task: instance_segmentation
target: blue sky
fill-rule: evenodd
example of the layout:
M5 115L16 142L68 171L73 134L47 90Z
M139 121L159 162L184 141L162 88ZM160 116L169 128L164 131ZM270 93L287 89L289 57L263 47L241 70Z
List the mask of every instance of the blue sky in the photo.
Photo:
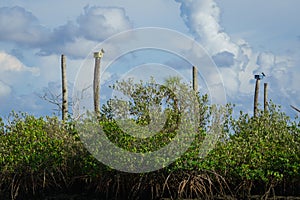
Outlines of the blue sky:
M149 1L131 0L89 0L83 1L79 0L69 1L60 0L44 1L2 0L0 4L0 115L6 117L11 110L28 112L37 115L51 115L56 107L40 97L49 90L54 94L58 95L60 91L60 56L63 52L67 57L68 79L71 89L76 79L81 65L94 47L108 38L123 31L145 27L160 27L174 30L193 38L205 48L208 54L215 62L222 77L226 93L227 101L237 104L236 111L242 110L246 112L252 113L254 83L253 74L263 72L267 75L262 82L269 82L269 97L277 104L281 104L286 112L292 115L297 114L289 108L290 104L300 108L299 74L300 70L300 0L267 0L263 1L255 0L245 0L241 1L233 0L153 0ZM144 56L151 55L151 51L146 51L142 56L137 51L130 56L124 57L123 65L128 65L121 70L113 67L104 74L103 79L104 85L119 78L131 68L128 63L139 64L144 63L134 59L141 60L145 59L149 62L155 62L154 58L163 65L168 65L174 67L176 71L189 80L187 69L179 67L186 65L185 61L174 59L172 54L164 60L158 56L152 56L152 60ZM200 89L205 92L205 81L200 81ZM215 77L203 77L210 80ZM262 83L260 97L262 97ZM158 71L156 66L154 72Z

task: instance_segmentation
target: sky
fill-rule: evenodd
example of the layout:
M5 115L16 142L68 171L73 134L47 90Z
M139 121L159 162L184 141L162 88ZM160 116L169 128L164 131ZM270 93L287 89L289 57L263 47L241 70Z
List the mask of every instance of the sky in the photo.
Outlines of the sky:
M160 39L163 34L173 34L172 38L176 38L179 33L194 40L204 48L206 56L212 59L217 67L216 74L207 75L205 71L210 69L210 65L204 65L199 68L199 84L200 92L208 93L212 96L220 95L220 91L212 89L211 83L221 80L226 94L226 101L236 105L235 112L241 110L252 114L253 98L255 83L254 75L262 72L266 74L260 85L260 101L262 105L263 83L268 83L269 98L276 104L281 105L283 110L291 116L298 114L291 109L290 104L300 108L299 74L300 70L300 0L267 0L263 1L255 0L185 0L153 0L149 1L131 0L82 0L67 1L63 0L26 1L20 0L2 0L0 4L0 117L7 117L12 110L26 112L38 116L57 114L57 106L44 99L45 93L47 98L59 96L61 88L60 55L65 54L67 58L67 71L70 100L74 96L73 89L84 80L92 80L91 74L87 72L93 68L91 52L102 45L106 47L103 59L116 58L109 66L104 59L101 80L101 96L104 103L110 96L108 88L115 80L133 76L145 79L150 75L158 78L162 75L180 75L186 82L191 82L191 62L173 53L153 48L133 49L125 54L116 54L121 51L118 45L129 46L133 36L130 31L147 27L153 27L162 28L162 34L156 34L142 33L148 35L149 41L141 41L146 43L160 45L169 41ZM181 51L191 51L181 39L168 44L169 48L177 46ZM113 43L104 43L117 35L119 37ZM90 100L91 96L85 95L86 99ZM83 68L89 64L89 69Z

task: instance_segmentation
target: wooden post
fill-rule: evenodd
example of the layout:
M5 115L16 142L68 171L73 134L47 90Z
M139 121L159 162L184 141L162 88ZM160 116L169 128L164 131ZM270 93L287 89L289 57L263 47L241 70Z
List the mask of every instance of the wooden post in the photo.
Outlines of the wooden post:
M264 83L264 112L267 112L268 108L268 95L267 90L268 84L266 83Z
M66 65L66 57L65 55L61 55L61 62L62 80L62 119L63 121L67 120L68 114L68 91L67 82Z
M254 117L258 116L257 115L258 103L259 89L260 79L256 79L255 91L254 100Z
M196 93L198 90L198 79L197 81L198 75L197 69L194 65L192 71L192 75L193 81L192 79L193 83L193 89Z
M99 52L94 52L95 63L94 74L93 90L94 98L94 111L97 117L99 118L100 116L100 62L104 52L103 49Z

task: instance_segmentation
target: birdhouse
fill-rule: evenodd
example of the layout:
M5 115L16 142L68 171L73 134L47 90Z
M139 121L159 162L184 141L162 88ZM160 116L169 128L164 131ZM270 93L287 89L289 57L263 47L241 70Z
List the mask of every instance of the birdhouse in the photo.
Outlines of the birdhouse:
M257 80L259 80L263 79L264 76L262 75L256 75L253 77Z
M97 52L94 52L94 58L102 58L104 53L104 51L102 48L101 51Z

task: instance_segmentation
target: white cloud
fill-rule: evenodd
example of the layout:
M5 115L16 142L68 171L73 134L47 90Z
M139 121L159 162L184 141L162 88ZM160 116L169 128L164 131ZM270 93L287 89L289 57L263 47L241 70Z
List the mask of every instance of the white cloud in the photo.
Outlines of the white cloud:
M6 96L21 92L30 96L34 90L47 86L49 81L60 82L60 59L58 55L63 54L68 55L67 66L69 80L75 79L75 75L82 61L96 44L110 36L133 27L133 21L137 26L150 25L159 25L172 28L183 30L179 17L177 8L179 5L182 18L189 30L206 49L217 64L224 67L220 71L222 75L229 100L236 100L249 107L252 101L252 96L254 87L253 74L265 72L267 76L264 81L269 82L270 97L279 97L284 94L287 98L300 99L300 92L297 93L299 83L297 75L299 71L290 56L279 56L269 51L265 52L255 52L249 44L241 38L241 34L235 33L234 41L227 30L226 33L220 23L221 10L215 2L219 0L176 0L180 5L173 2L163 3L157 0L146 3L137 0L130 2L102 2L103 7L97 6L85 7L81 14L77 14L86 3L77 1L67 13L59 13L54 17L55 24L49 16L54 10L44 8L40 9L42 4L34 4L32 8L23 2L24 8L18 6L14 7L0 7L0 41L11 48L18 49L22 54L26 51L30 52L22 58L0 52L0 96ZM237 27L239 33L243 31L251 34L254 39L274 47L278 45L277 41L271 42L275 37L270 38L270 34L264 34L260 38L257 32L257 23L270 9L274 10L274 6L261 8L256 6L262 3L256 0L254 5L252 1L247 1L247 5L252 5L251 9L240 3L235 12L230 13L242 14L246 11L252 13L254 8L259 10L259 15L244 15L238 21L243 23L235 24L236 16L232 17L230 26ZM278 20L274 20L273 16L269 13L267 22L265 18L258 26L267 29L266 24L273 26L272 31L276 34ZM292 27L287 22L285 27L290 27L287 32L297 32L295 24L300 22L296 16L297 6L294 6L292 14L295 18ZM285 7L285 15L287 19L289 5L276 0L275 5L280 4ZM184 44L180 41L174 41L173 46L185 47L189 49L189 45ZM33 50L44 57L29 58ZM229 0L230 4L226 1L219 4L227 4L230 9L236 2ZM118 53L118 49L113 49L104 56L108 57L112 53ZM51 21L52 29L44 27L39 20L48 25ZM300 63L299 52L293 58L299 59L296 63ZM111 5L116 6L123 6L127 10L119 7L106 7ZM172 13L161 18L164 12ZM173 9L167 10L169 5L174 5ZM23 90L25 85L30 85L27 90ZM289 20L282 20L279 24L283 24ZM250 36L244 35L249 43ZM275 19L279 19L283 16L277 15ZM203 77L206 78L215 79L218 77ZM222 12L222 25L224 20ZM27 64L22 63L23 58ZM47 14L41 13L47 10ZM262 4L268 5L267 1ZM287 29L282 28L279 32ZM98 5L95 0L93 4ZM127 42L126 38L121 39ZM62 8L57 8L62 12ZM31 67L33 65L40 68ZM61 21L66 19L70 21Z
M13 93L23 94L33 90L34 87L36 82L33 81L39 78L40 72L39 68L35 67L29 67L23 64L20 60L13 56L4 52L0 52L0 87L1 93L0 91L2 97L12 98ZM6 105L4 104L4 106L8 106ZM8 102L11 103L13 102Z
M10 41L25 45L38 45L47 38L47 29L39 24L37 19L32 13L27 11L24 8L17 6L11 8L5 7L0 8L0 40L5 41Z
M239 84L237 80L238 80L237 73L231 69L229 68L220 68L220 73L222 74L222 78L224 83L224 86L226 86L230 85L230 87L226 87L226 91L227 95L229 94L231 96L237 94L239 90Z
M245 73L250 73L252 76L252 71L257 68L256 62L256 58L253 54L251 49L245 41L241 40L237 42L233 42L228 34L224 32L219 22L220 14L220 10L214 0L191 1L175 0L181 3L181 16L190 30L204 47L216 63L218 67L231 67L228 69L223 69L221 70L226 90L231 95L235 96L238 92L247 93L250 91L247 91L250 80L246 79L241 80L240 78L250 78L249 76L245 76ZM246 85L240 86L242 82L246 82ZM254 65L249 66L249 64L254 62ZM250 60L254 58L254 61Z
M74 41L66 43L62 48L62 52L72 58L83 58L87 56L91 51L98 43L81 37L80 38L76 38Z
M227 51L223 51L223 52L218 53L212 56L212 58L216 64L217 66L222 67L229 67L233 65L234 63L234 54L231 53Z
M128 17L127 17L124 9L115 7L98 7L95 6L91 7L84 7L84 14L78 17L77 21L79 25L79 30L80 34L88 39L92 40L101 41L119 32L132 28L131 24Z
M270 97L280 100L287 99L291 96L295 95L295 91L300 89L294 86L298 79L295 76L296 66L291 56L276 55L270 52L253 52L253 50L249 44L241 38L236 38L234 42L227 33L225 33L219 22L220 16L220 9L214 0L199 0L195 1L175 0L181 4L181 15L185 23L190 31L209 53L219 67L225 66L228 68L220 68L224 83L227 92L228 100L234 103L242 103L244 110L250 110L251 104L243 103L241 98L252 98L254 87L254 74L264 72L267 76L264 81L269 82L270 88ZM207 78L214 78L212 77L204 77Z
M0 71L1 73L8 72L30 72L32 75L37 76L39 75L39 69L35 67L28 67L26 66L20 61L15 57L11 55L4 52L0 52Z
M36 16L35 16L30 12L19 6L13 7L4 7L0 8L0 41L12 42L18 45L39 49L38 55L47 56L51 54L61 54L63 53L74 58L84 58L97 43L119 32L132 28L132 24L124 9L117 7L84 7L84 13L77 17L77 22L69 21L65 24L53 29L54 30L48 29L41 25Z
M186 24L190 30L204 46L211 55L213 55L220 52L225 51L231 52L236 55L238 51L237 45L231 42L229 37L222 29L219 22L220 9L213 0L189 1L179 0L175 0L181 3L181 15Z
M126 14L124 9L116 7L98 7L95 6L91 7L84 7L84 13L79 16L78 17L76 22L69 22L65 25L59 27L54 30L51 37L50 42L41 49L40 54L43 55L48 55L54 53L63 53L73 58L85 58L96 45L100 42L104 40L113 35L125 30L132 28L131 22Z

